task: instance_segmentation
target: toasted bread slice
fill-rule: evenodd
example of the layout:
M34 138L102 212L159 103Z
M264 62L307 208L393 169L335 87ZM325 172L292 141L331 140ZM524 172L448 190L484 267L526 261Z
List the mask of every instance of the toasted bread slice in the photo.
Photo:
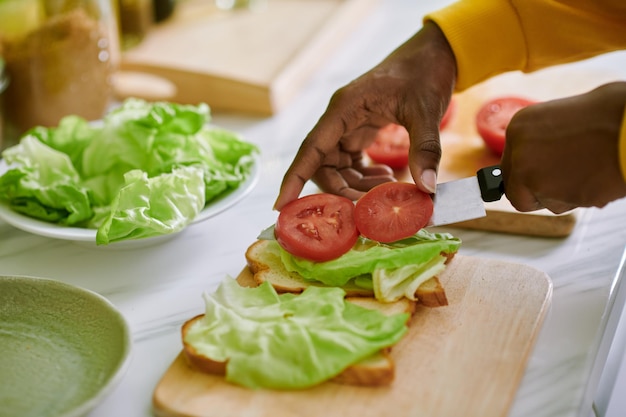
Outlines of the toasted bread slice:
M393 381L395 374L395 365L390 354L392 348L388 348L352 365L347 368L333 379L334 382L343 384L363 386L379 386L390 385ZM401 313L408 313L410 319L416 311L416 302L405 298L392 303L382 303L370 297L348 297L347 300L360 306L372 309L376 309L387 315L391 315Z
M338 375L331 380L334 382L344 384L362 386L382 386L391 384L395 375L395 365L390 354L391 348L380 351L373 355L348 367ZM197 321L202 319L205 315L198 315L184 323L181 330L184 354L187 361L192 367L200 371L216 375L225 375L227 362L213 360L201 354L191 345L185 342L185 336L189 328ZM346 299L365 308L377 309L383 313L389 315L401 313L408 313L410 318L415 311L416 302L406 299L391 303L381 303L372 298L362 297L351 297ZM247 281L244 274L244 286L255 286ZM238 279L241 285L242 281Z
M267 249L269 241L265 240L256 240L247 250L245 255L247 263L254 276L255 281L259 284L263 282L267 281L274 287L277 292L301 293L305 289L310 286L325 286L324 284L305 279L296 272L290 272L286 270L278 254L268 250ZM357 286L350 282L342 287L346 292L346 296L361 296L370 297L373 295L373 291Z
M185 356L189 364L200 371L217 375L225 375L226 371L226 362L222 361L216 361L203 355L196 350L194 346L186 342L185 341L185 336L193 324L198 321L203 319L204 314L200 314L190 319L185 322L182 327L181 332L183 343L183 348Z
M304 289L310 286L324 286L324 284L305 279L295 272L290 272L285 269L279 255L267 249L269 241L265 240L256 240L247 250L245 255L247 263L254 276L254 280L259 284L267 281L279 292L301 293ZM428 307L446 306L448 303L444 289L437 277L433 277L418 287L415 295L421 304ZM356 285L351 281L342 287L346 291L347 297L373 297L373 291ZM447 255L449 261L455 254Z

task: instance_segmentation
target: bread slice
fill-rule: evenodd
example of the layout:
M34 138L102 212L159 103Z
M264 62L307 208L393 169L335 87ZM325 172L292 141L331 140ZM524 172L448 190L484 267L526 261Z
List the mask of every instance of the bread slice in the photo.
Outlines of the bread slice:
M280 255L268 249L268 240L258 240L249 246L245 254L247 265L237 279L239 285L246 287L254 287L268 281L278 293L301 293L309 286L324 286L324 284L304 279L299 274L287 271L280 259ZM409 321L415 313L417 302L427 307L445 306L448 302L443 288L438 278L434 277L422 284L416 291L418 302L405 298L389 303L381 302L375 299L373 291L358 286L351 282L342 287L346 293L346 300L366 308L375 309L387 315L408 313ZM332 382L360 386L383 386L391 384L395 376L395 366L391 353L392 348L386 348L346 368L338 375L332 378ZM193 367L203 372L225 376L227 361L215 361L199 353L195 348L184 341L187 330L197 321L205 316L199 315L185 322L182 327L183 351L188 363ZM455 254L447 255L449 260Z
M395 375L395 365L390 354L391 348L387 348L371 356L348 367L332 379L333 382L350 385L363 386L383 386L391 384ZM197 321L203 319L204 315L197 315L183 324L181 331L184 355L189 365L200 371L216 375L225 375L227 362L213 360L201 354L191 345L185 342L185 336L190 327ZM402 313L408 313L410 318L416 310L416 302L405 298L393 303L382 303L372 298L364 297L349 297L345 299L365 308L376 309L387 315ZM255 283L248 278L251 274L242 273L237 281L244 286L255 286Z
M333 378L333 382L350 385L365 386L382 386L389 385L393 382L395 375L395 365L391 353L392 348L387 348L369 357L350 366L337 376ZM387 315L405 313L409 313L409 323L416 310L416 302L405 298L392 303L382 303L370 297L348 297L347 301L351 302L366 308L376 309Z
M307 280L295 272L290 272L286 270L278 254L266 249L270 241L264 240L258 240L248 247L245 255L247 263L257 284L267 281L279 292L301 293L306 288L310 286L324 286L324 283ZM438 307L448 305L447 298L443 287L437 277L433 277L421 285L417 290L415 294L420 303L427 307ZM347 297L373 297L373 291L356 285L351 281L342 287L346 291ZM455 254L446 255L449 261Z

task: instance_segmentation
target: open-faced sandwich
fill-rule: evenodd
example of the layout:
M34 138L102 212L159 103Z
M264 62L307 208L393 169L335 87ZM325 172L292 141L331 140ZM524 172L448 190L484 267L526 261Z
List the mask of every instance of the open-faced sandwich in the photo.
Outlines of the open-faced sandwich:
M447 305L445 290L437 277L460 247L460 240L447 233L431 233L424 229L432 213L432 200L411 184L390 183L373 189L355 203L340 196L321 193L300 198L282 209L275 225L265 230L246 252L247 267L237 281L227 278L213 294L205 294L206 312L183 324L182 335L185 355L191 365L202 371L225 376L227 381L252 388L297 389L310 387L329 380L353 385L376 386L391 384L394 377L394 364L389 350L403 338L418 302L429 308Z

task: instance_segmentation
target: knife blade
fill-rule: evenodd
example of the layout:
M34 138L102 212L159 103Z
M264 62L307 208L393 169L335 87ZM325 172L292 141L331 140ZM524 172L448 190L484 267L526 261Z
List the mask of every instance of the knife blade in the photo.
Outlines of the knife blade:
M484 203L500 200L504 192L502 174L499 164L479 169L475 176L438 184L436 192L433 197L434 210L428 226L439 226L478 218L487 216Z

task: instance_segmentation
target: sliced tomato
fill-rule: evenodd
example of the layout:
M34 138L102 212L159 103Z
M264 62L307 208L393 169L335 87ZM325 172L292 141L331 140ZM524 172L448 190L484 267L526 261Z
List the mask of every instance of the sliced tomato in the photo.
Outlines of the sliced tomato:
M442 118L440 124L440 130L442 130L446 128L449 124L451 120L456 112L456 101L453 97L448 105L447 109Z
M351 200L344 197L326 193L320 193L305 196L291 202L282 208L275 225L275 236L279 244L288 252L295 256L318 262L328 261L339 257L351 249L356 242L359 234L354 221L354 204Z
M385 243L396 241L413 235L427 224L433 214L433 202L431 196L418 189L414 184L402 182L388 182L376 186L363 195L356 203L354 212L355 222L360 234L370 239Z
M476 116L476 128L488 148L492 150L496 155L501 156L504 150L506 135L506 129L513 116L521 109L535 103L535 101L520 97L512 96L506 96L504 97L496 98L488 101L482 105Z
M395 124L389 124L379 130L376 136L375 141L372 145L365 150L367 154L374 162L387 165L393 169L403 169L408 165L409 149L410 144L408 132L403 126Z
M387 165L391 168L397 170L405 168L408 164L410 141L408 132L403 126L393 123L384 127L379 130L373 144L365 150L370 159L374 162ZM456 110L456 100L451 100L440 123L440 130L442 130L448 125Z

